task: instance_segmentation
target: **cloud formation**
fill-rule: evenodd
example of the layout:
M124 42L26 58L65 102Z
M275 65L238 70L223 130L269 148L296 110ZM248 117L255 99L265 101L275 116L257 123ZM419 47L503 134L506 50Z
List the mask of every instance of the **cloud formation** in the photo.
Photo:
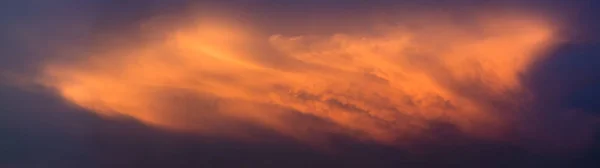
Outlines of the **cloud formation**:
M364 25L370 31L358 32L340 32L327 35L298 32L299 35L288 35L269 32L256 33L249 27L224 19L205 19L200 16L178 27L160 29L146 35L157 39L146 38L134 44L109 47L105 50L78 55L76 60L56 59L45 63L40 74L40 83L55 89L65 100L107 117L129 116L149 125L174 130L213 136L260 139L247 131L247 124L254 125L305 141L319 140L330 135L340 135L387 144L399 144L428 136L435 123L447 123L468 135L481 138L500 139L517 125L512 118L529 104L527 89L521 85L520 77L558 41L557 26L544 18L527 15L484 13L467 24L455 22L440 16L419 17L401 20L394 24ZM166 24L159 21L146 25L152 29Z

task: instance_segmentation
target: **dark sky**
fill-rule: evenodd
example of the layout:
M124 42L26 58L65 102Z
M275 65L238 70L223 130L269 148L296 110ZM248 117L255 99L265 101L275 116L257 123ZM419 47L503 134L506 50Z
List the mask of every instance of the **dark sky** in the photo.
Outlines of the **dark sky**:
M513 2L438 0L428 0L416 2L398 2L391 0L362 1L358 0L341 1L295 0L266 0L250 1L236 0L217 3L223 6L234 6L253 18L247 21L278 31L285 31L288 27L311 29L319 20L310 18L343 17L338 26L344 26L344 22L350 18L374 11L393 11L395 7L412 6L417 10L466 10L497 6L549 11L550 15L567 23L568 32L574 40L561 44L549 53L547 59L535 63L528 72L521 77L526 87L533 93L535 100L529 105L533 110L531 117L523 116L517 119L534 124L526 132L543 138L520 139L515 143L482 140L464 135L452 127L442 124L436 125L431 134L434 138L417 142L409 148L395 148L380 144L359 142L345 137L334 138L333 150L318 150L311 146L293 141L288 138L260 130L255 133L269 137L269 142L242 142L226 138L205 137L201 135L178 133L148 126L129 118L107 119L64 100L50 89L39 86L15 84L14 74L36 75L39 65L49 58L61 56L53 53L55 48L73 44L82 47L95 45L94 39L135 30L136 25L151 17L167 14L177 15L190 4L185 0L5 0L0 3L1 40L0 70L3 74L0 79L0 168L77 167L101 168L210 167L444 167L600 167L600 136L597 122L586 126L580 118L598 118L600 114L600 103L597 99L600 93L600 51L598 11L599 3L592 0L564 0ZM555 149L539 149L538 139L544 139L561 144L577 144L589 139L584 145L568 145ZM547 138L541 136L552 135Z

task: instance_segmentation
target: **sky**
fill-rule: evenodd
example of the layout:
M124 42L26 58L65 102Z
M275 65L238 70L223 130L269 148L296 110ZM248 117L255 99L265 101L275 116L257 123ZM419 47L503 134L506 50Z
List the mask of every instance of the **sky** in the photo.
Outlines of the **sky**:
M511 1L439 0L409 1L377 0L368 1L298 0L233 0L227 1L153 0L4 0L0 12L1 32L0 80L0 168L64 167L118 168L193 167L534 167L599 167L596 159L600 154L600 104L594 100L600 93L600 50L596 7L600 7L596 1L541 0Z

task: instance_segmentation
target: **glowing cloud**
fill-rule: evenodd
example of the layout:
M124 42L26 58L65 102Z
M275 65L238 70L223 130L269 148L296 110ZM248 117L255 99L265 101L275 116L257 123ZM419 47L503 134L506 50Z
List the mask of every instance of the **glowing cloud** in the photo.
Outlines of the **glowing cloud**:
M305 35L297 36L275 35L268 37L257 36L245 31L244 27L204 22L169 31L163 40L146 42L133 46L116 47L104 53L92 53L73 63L48 63L42 74L44 84L57 90L68 101L106 116L124 115L133 117L147 124L170 129L194 132L207 135L234 136L252 136L243 132L244 124L250 123L300 139L313 139L325 134L341 134L365 140L391 144L424 136L432 122L444 122L452 124L469 135L486 137L500 135L511 124L502 114L506 108L496 106L495 102L518 103L512 100L513 96L526 94L520 84L519 77L555 40L555 27L544 20L523 16L505 17L482 17L473 24L465 25L434 18L427 22L405 21L398 25L387 25L362 34L340 33L329 35ZM276 66L265 62L264 54L270 54L270 58L285 60ZM259 45L267 45L269 51L257 51Z

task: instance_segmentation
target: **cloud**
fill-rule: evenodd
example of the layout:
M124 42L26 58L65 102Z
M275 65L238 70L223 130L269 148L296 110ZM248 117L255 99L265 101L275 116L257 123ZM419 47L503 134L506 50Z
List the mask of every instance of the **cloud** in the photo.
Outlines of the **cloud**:
M484 138L501 138L514 125L506 113L519 113L517 107L527 104L527 92L518 78L558 40L556 31L559 26L542 18L526 15L485 13L468 24L461 24L436 15L401 19L395 24L363 25L370 30L361 32L340 32L328 35L318 34L283 35L266 32L256 33L251 28L225 18L216 19L199 16L184 24L169 27L167 22L155 21L144 26L153 30L145 36L159 38L140 40L133 44L108 46L106 50L78 55L76 60L55 59L46 63L39 75L41 84L55 89L65 99L77 105L108 117L126 115L152 126L207 135L243 138L254 137L244 129L246 122L304 141L311 141L332 135L343 135L366 141L373 141L385 144L398 144L427 136L435 123L448 123L467 135ZM276 66L268 60L283 60Z
M182 9L193 1L130 0L126 2L101 0L8 1L2 13L3 54L0 59L0 133L4 136L0 148L5 154L0 161L1 167L175 167L308 167L495 167L596 167L598 155L598 106L594 99L598 93L597 48L594 4L570 1L553 1L485 2L466 0L402 2L387 0L330 2L319 0L293 1L234 1L207 3L190 12ZM523 64L506 64L503 60L468 53L491 53L496 56L518 50L519 39L535 34L514 27L551 30L552 38L545 44L519 45L539 52L506 58L520 60ZM229 62L199 53L198 49L232 52ZM486 40L502 47L490 50L471 50L470 44L492 47ZM72 98L62 93L68 90L81 92ZM301 144L322 144L330 141L314 149ZM563 33L570 35L566 43L561 43ZM198 67L204 61L216 66Z

